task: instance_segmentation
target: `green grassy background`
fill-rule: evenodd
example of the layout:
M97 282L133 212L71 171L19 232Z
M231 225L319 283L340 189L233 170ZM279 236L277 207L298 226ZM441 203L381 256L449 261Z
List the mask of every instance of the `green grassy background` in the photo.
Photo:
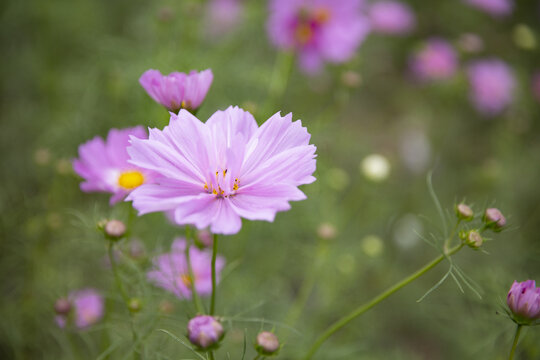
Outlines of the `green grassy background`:
M266 2L246 0L244 19L234 31L219 38L209 36L204 4L198 1L87 0L5 1L0 6L2 80L0 148L2 156L0 266L0 357L4 359L96 359L110 345L112 359L130 358L131 340L129 320L105 262L106 244L94 226L102 218L128 219L128 203L109 208L108 195L82 193L69 161L76 156L78 145L96 135L105 136L110 128L140 125L162 127L168 120L168 113L152 101L138 84L139 75L151 67L165 72L212 68L215 80L198 117L204 121L215 111L236 104L253 110L260 124L274 111L290 112L307 127L317 148L317 183L302 187L309 199L278 215L274 223L244 221L240 234L220 239L220 251L229 263L218 294L218 313L233 320L225 322L228 332L217 359L241 359L245 335L248 359L253 358L252 344L258 329L274 330L285 343L280 359L296 359L327 325L439 254L414 233L441 235L442 227L426 185L426 173L432 169L434 187L451 219L453 205L464 198L479 213L487 206L498 206L508 217L510 226L485 245L486 253L464 249L454 260L480 286L481 299L468 289L462 294L451 278L422 302L416 302L448 269L444 263L337 334L321 349L317 359L505 359L515 327L500 311L512 280L540 279L540 107L530 92L530 76L540 68L539 49L525 50L517 47L512 34L516 24L527 24L540 42L538 1L520 1L513 15L499 22L456 1L410 1L420 22L415 33L403 39L370 35L350 64L328 67L323 75L310 79L294 68L284 97L268 114L264 107L277 52L269 43L265 32ZM477 56L498 56L513 66L519 83L514 104L502 115L488 120L476 114L468 101L468 89L463 67L449 83L420 86L406 77L407 58L419 41L435 34L454 41L464 32L477 32L485 41L485 50ZM132 233L145 244L147 258L123 263L121 271L132 295L143 298L143 310L136 318L136 329L145 336L144 359L195 359L195 355L159 328L183 338L187 319L195 312L190 302L180 301L143 281L150 256L168 249L173 239L184 231L169 224L160 213L137 218ZM53 305L57 298L82 287L97 287L107 298L107 317L93 328L70 334L55 327ZM407 169L400 154L403 135L412 132L424 134L430 147L430 159L419 172ZM358 169L362 159L373 152L387 156L393 168L387 181L370 183ZM532 328L525 332L520 352L521 359L540 358L540 329ZM311 276L315 285L291 331L289 313L305 280ZM317 238L317 227L325 221L336 226L338 234L334 240L322 241ZM359 87L348 88L341 79L346 71L355 71L362 77ZM383 248L374 255L364 239L371 234L379 237ZM159 316L158 307L164 298L174 304L174 312ZM462 64L474 56L460 54ZM398 239L410 240L405 248Z

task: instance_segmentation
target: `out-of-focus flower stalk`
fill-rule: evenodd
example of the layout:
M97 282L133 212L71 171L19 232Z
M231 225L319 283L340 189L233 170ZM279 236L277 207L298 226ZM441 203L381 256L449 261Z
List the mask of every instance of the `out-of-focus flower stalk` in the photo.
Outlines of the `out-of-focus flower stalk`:
M193 302L196 309L199 314L204 314L205 312L203 305L197 292L195 284L195 278L190 259L190 247L192 243L191 232L191 227L186 225L185 230L186 244L185 253L187 264L189 278L191 279L191 287L190 287L192 295Z
M519 339L521 331L523 327L523 325L518 324L516 330L513 343L509 357L509 360L513 360L515 352Z
M440 255L429 263L406 278L397 283L371 300L357 308L331 325L315 342L311 347L304 358L304 360L311 359L322 344L335 333L357 317L363 314L382 301L391 295L429 271L442 261L447 258L456 253L465 245L463 242L459 244Z
M218 235L214 233L213 242L213 249L211 266L212 274L212 290L210 308L210 315L214 316L215 312L215 307L216 285L216 265L217 251Z

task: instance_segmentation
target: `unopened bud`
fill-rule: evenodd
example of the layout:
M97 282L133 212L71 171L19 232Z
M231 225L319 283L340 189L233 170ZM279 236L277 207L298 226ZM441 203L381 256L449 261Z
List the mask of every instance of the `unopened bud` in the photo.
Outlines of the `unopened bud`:
M201 349L206 350L211 348L217 346L224 335L224 329L220 322L213 317L208 315L200 315L191 319L188 324L188 337L191 343Z
M279 340L275 334L267 331L263 331L257 335L256 343L255 348L258 353L262 355L273 355L277 353L280 347Z
M59 315L67 315L71 310L71 304L69 300L65 298L61 298L56 301L54 308L55 312Z
M488 227L497 232L501 231L504 226L506 225L506 219L498 208L489 208L485 211L483 219L487 226Z
M483 243L483 239L479 232L476 230L471 230L463 233L462 236L463 239L468 246L474 249L476 249L480 247Z
M145 248L143 243L139 240L137 239L133 239L129 244L129 256L134 259L140 259L144 257L145 255Z
M174 304L167 300L163 300L159 305L159 311L164 314L172 314L174 311Z
M112 239L118 239L124 236L126 232L126 227L124 223L118 220L108 220L104 227L104 231L107 236Z
M469 221L473 219L474 215L474 213L472 209L467 205L463 203L461 203L457 205L455 209L457 217L462 220Z
M213 238L211 232L205 229L197 232L197 237L200 243L201 244L205 247L212 247L213 242Z
M142 304L140 300L136 298L131 298L128 303L128 308L131 313L135 313L139 312L142 308Z
M328 240L335 238L337 233L336 229L332 224L328 223L324 223L320 224L317 230L317 233L319 237L323 239Z
M357 87L361 84L362 80L361 76L358 72L350 71L350 70L342 73L341 78L342 83L347 86L352 88L356 88Z

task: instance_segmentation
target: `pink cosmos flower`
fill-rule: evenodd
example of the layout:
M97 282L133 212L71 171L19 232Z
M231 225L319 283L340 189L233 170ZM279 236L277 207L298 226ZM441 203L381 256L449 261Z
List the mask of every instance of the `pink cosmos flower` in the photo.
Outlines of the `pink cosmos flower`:
M405 35L411 32L415 26L415 22L416 22L414 13L408 5L397 1L379 1L370 6L368 13L372 31L384 34L401 35Z
M188 74L176 72L171 73L168 75L162 75L160 71L151 69L143 73L139 80L140 84L155 101L162 105L170 111L177 113L181 108L193 111L197 109L203 101L213 81L213 75L210 69L205 70L200 72L192 71Z
M104 316L104 300L97 290L90 288L79 290L80 291L73 292L68 296L68 300L71 305L71 308L68 313L56 315L55 321L60 328L64 328L67 324L69 312L74 311L74 319L76 327L82 329L90 326L98 322Z
M455 74L457 67L457 57L453 47L445 40L438 38L431 38L414 54L410 61L410 67L413 74L419 79L423 81L438 81L447 79L451 77Z
M300 67L306 72L315 73L321 69L323 61L338 63L345 62L351 58L369 31L369 22L361 13L362 0L270 0L270 15L267 26L270 39L279 49L298 51Z
M467 71L471 89L470 98L478 112L487 116L494 116L500 113L512 102L515 83L513 72L509 66L500 59L489 59L477 60L469 65Z
M177 238L172 245L171 252L160 255L153 259L153 269L148 272L147 276L149 280L158 286L174 294L180 298L190 299L193 282L199 295L208 295L212 293L211 272L211 266L212 252L207 250L199 250L196 246L191 246L189 250L191 267L194 279L190 277L185 251L186 241L181 238ZM219 281L219 274L224 266L225 260L219 255L216 260L216 269L217 281Z
M101 137L96 137L89 141L79 146L79 158L73 161L73 168L75 172L85 180L80 186L81 190L87 192L108 192L113 194L110 200L111 205L121 200L131 191L135 188L151 179L152 173L128 163L129 158L126 149L129 144L129 140L130 136L138 138L147 138L146 132L142 126L138 126L133 128L119 129L111 129L105 142Z
M495 17L502 17L508 15L512 12L514 5L514 0L465 0L465 2L474 7L491 15Z
M234 29L240 22L243 12L243 4L241 4L240 0L210 0L207 5L207 27L212 35L217 36L222 35Z
M535 287L535 280L526 280L528 281L520 282L514 281L507 296L507 304L514 315L517 316L519 321L530 321L540 319L540 288Z
M240 230L242 217L251 220L264 220L272 222L277 212L290 209L289 201L303 200L307 197L296 187L316 181L312 174L315 169L315 146L309 145L310 135L299 121L292 122L292 114L282 116L278 112L259 127L251 114L237 107L230 107L224 111L216 111L205 124L183 109L177 115L171 114L170 124L162 130L152 128L148 140L132 137L132 145L128 150L133 165L158 173L154 184L145 184L134 190L128 197L140 214L158 211L174 211L174 219L178 225L192 224L201 229L210 226L211 233L234 234Z
M533 94L536 99L536 100L540 102L540 71L533 76L532 83L532 88Z

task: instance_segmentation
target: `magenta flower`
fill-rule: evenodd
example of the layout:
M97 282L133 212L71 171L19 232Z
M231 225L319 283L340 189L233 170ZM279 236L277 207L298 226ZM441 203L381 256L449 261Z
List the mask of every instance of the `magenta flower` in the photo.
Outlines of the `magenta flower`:
M454 75L458 66L457 57L453 47L445 40L438 38L431 38L413 55L410 61L410 67L412 72L415 77L422 81L435 81L446 80Z
M465 0L465 2L474 7L491 15L495 17L502 17L508 15L512 12L514 5L514 0Z
M272 222L277 212L290 209L289 201L303 200L307 197L296 187L316 181L312 174L315 169L315 146L309 145L310 135L299 121L292 122L292 114L282 116L278 112L259 127L251 114L237 107L230 107L224 111L216 111L205 124L183 109L177 115L171 114L170 124L162 130L151 128L148 140L132 137L132 145L128 150L133 165L158 173L154 184L145 184L133 191L128 197L140 214L158 211L174 211L174 219L178 225L192 224L201 229L210 226L210 232L222 234L235 234L241 229L241 217L251 220L264 220Z
M533 76L532 83L532 88L533 94L536 99L536 100L540 102L540 71Z
M411 32L415 26L416 21L414 13L408 5L397 1L379 1L370 6L368 14L370 20L371 30L378 33L396 35L405 35Z
M212 293L211 272L211 263L212 255L211 251L205 250L199 250L196 246L191 246L189 250L191 267L193 274L193 278L190 276L185 251L186 244L184 239L178 238L172 244L171 252L162 254L153 259L153 269L148 272L147 276L150 281L180 298L190 299L193 283L199 295L208 295ZM220 255L216 260L216 270L217 280L219 283L219 274L224 267L225 261Z
M296 51L299 55L300 66L305 72L314 73L321 69L323 61L327 61L335 63L342 63L348 61L355 53L361 43L369 32L369 22L361 13L362 0L270 0L270 15L267 26L270 39L280 49Z
M143 127L139 126L138 127L123 129L111 129L105 142L101 137L96 137L89 141L79 146L79 158L73 161L73 168L75 172L85 180L80 186L81 190L87 192L107 192L113 194L110 200L111 205L121 200L131 191L140 185L149 181L152 177L152 173L128 163L129 158L126 149L129 144L129 140L130 136L137 138L147 138L147 134Z
M540 319L540 288L535 287L535 280L526 280L528 281L520 282L514 281L507 296L507 303L511 311L514 315L517 322L529 322Z
M188 337L191 343L202 349L208 349L218 344L218 342L224 337L224 329L220 322L213 317L208 315L200 315L191 319L188 324Z
M485 59L473 62L468 67L467 72L471 88L470 99L479 113L488 116L494 116L500 113L512 102L515 83L513 72L509 66L503 61L496 59Z
M197 109L203 101L213 81L213 75L210 69L205 70L200 72L192 71L188 74L176 72L171 73L168 75L162 75L160 71L151 69L142 74L139 80L140 84L155 101L162 105L170 111L177 113L181 108L193 111Z
M76 327L82 329L90 326L98 322L104 316L104 301L102 296L94 289L89 288L70 293L68 300L70 307L65 313L59 313L55 318L56 323L60 328L64 328L67 324L70 312L74 310L74 319Z

